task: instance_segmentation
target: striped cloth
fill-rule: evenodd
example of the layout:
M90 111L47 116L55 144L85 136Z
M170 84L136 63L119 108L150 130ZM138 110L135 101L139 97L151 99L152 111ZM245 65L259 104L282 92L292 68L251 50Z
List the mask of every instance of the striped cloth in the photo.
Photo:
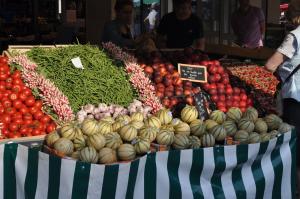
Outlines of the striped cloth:
M293 193L295 189L295 152L296 142L295 133L287 133L266 143L258 144L207 148L195 150L171 151L155 153L150 154L130 163L125 163L106 166L102 165L90 164L59 158L40 152L36 149L30 149L24 146L15 144L0 145L0 198L9 199L21 198L32 199L83 199L87 198L94 199L132 198L139 199L166 199L217 198L240 199L246 198L250 199L255 198L262 199L277 198L288 199L293 198Z

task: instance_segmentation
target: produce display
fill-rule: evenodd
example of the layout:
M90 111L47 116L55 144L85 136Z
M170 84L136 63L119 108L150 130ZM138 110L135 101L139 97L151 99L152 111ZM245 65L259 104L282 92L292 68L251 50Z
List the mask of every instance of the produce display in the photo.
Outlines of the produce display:
M56 125L51 118L51 117L44 113L43 112L43 102L35 98L30 88L25 85L21 77L21 73L19 70L15 70L11 69L8 65L8 57L0 57L0 125L1 123L0 132L0 139L13 138L32 136L43 135L51 132L56 129Z
M65 155L85 162L105 164L111 164L120 161L131 161L138 157L150 153L152 145L164 145L171 150L194 149L204 147L212 147L216 145L227 145L226 139L232 138L236 143L245 144L264 142L291 130L290 126L282 121L278 116L271 114L259 119L257 110L250 106L244 113L238 108L230 108L227 113L217 110L211 113L208 120L203 121L198 118L198 110L193 106L187 105L181 112L181 118L173 118L172 113L167 109L162 109L155 114L144 118L144 114L140 112L133 112L129 114L120 115L115 118L108 116L98 120L86 118L81 124L77 121L65 124L59 129L46 137L46 144L51 148Z

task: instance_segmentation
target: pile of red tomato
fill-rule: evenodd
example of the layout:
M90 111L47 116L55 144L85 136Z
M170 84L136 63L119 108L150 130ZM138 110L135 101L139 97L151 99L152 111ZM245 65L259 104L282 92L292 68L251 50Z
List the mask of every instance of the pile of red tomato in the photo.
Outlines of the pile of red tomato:
M0 59L0 125L0 139L24 137L41 135L49 133L55 130L56 125L50 117L42 112L42 106L43 104L41 100L36 100L31 91L24 83L21 78L21 73L18 69L11 73L8 63L8 58L2 56Z

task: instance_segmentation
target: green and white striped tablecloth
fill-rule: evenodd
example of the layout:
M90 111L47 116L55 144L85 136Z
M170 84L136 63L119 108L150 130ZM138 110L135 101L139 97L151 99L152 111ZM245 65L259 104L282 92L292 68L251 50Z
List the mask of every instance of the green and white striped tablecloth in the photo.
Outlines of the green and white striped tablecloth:
M83 199L87 198L94 199L132 198L139 199L151 199L155 198L162 199L219 198L235 199L252 198L262 199L275 198L292 199L295 188L295 152L296 142L295 133L287 133L282 136L265 143L257 144L208 148L196 150L170 151L166 152L152 153L133 162L106 166L79 162L55 157L21 145L14 144L0 145L0 198L9 199L19 198L34 199Z

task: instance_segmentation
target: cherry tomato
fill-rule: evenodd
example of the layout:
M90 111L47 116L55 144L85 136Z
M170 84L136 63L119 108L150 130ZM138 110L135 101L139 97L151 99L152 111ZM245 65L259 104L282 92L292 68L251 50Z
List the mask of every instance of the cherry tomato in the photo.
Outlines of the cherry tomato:
M21 119L14 119L13 122L18 125L22 125L23 124L23 120Z
M44 115L40 120L41 122L45 124L51 121L51 119L48 115Z
M34 106L35 102L35 98L33 97L28 97L25 101L26 106L30 107Z
M19 109L23 107L23 104L21 100L17 99L18 100L13 101L13 107L16 107L14 108Z
M6 124L9 124L11 121L11 116L8 114L3 114L0 119L0 121Z
M4 97L9 97L9 95L13 92L11 90L7 90L3 93Z
M3 106L1 104L0 109L0 114L4 113L5 110Z
M26 96L30 96L32 93L30 89L26 87L24 89L23 87L23 92Z
M41 131L38 129L33 129L31 134L34 136L36 136L41 135Z
M23 83L24 82L20 79L13 79L12 83L15 85L22 85Z
M8 135L9 138L20 138L21 136L22 135L18 132L10 132Z
M33 118L31 114L30 113L27 113L23 114L23 119L26 120L32 120Z
M11 89L12 87L12 83L10 82L6 82L6 89Z
M53 123L52 123L48 125L47 126L46 131L47 133L51 133L51 132L55 131L56 127L57 126Z
M29 132L27 127L22 127L19 129L19 133L23 136L28 136L28 132Z
M16 113L12 115L12 118L13 120L18 119L22 119L23 115L22 117L22 113L18 112L16 112Z
M25 101L27 99L27 95L25 93L21 92L19 95L19 99L22 101Z
M9 132L7 128L3 128L1 131L3 136L4 135L6 137L8 137Z
M12 107L9 107L5 109L5 113L10 114L8 115L12 115L16 113L16 109Z
M30 113L33 114L40 110L41 109L35 106L33 106L29 108Z
M6 89L5 85L1 84L0 85L0 89L1 91L5 91Z
M12 86L12 91L16 93L19 93L22 89L21 85L15 84Z
M34 119L38 120L42 118L44 115L42 111L36 111L38 112L34 113Z
M0 72L0 80L5 81L8 77L8 75L4 72Z
M2 104L4 107L5 108L11 107L12 105L11 101L7 99L6 99L2 101Z
M5 56L1 56L0 59L0 63L5 64L9 63L8 62L8 58Z
M9 99L12 101L14 101L18 99L18 95L15 93L13 93L9 95Z
M19 112L22 112L20 113L24 114L29 112L28 108L25 107L25 106L21 108L20 107Z
M33 105L39 109L41 109L43 104L44 103L40 100L36 100L35 105Z
M31 120L24 120L23 123L24 126L28 126L27 127L32 125L33 121Z
M15 79L20 79L21 77L21 72L18 70L17 70L12 74L12 78Z
M9 126L9 130L13 132L13 131L17 131L19 128L19 126L15 123L10 123Z

